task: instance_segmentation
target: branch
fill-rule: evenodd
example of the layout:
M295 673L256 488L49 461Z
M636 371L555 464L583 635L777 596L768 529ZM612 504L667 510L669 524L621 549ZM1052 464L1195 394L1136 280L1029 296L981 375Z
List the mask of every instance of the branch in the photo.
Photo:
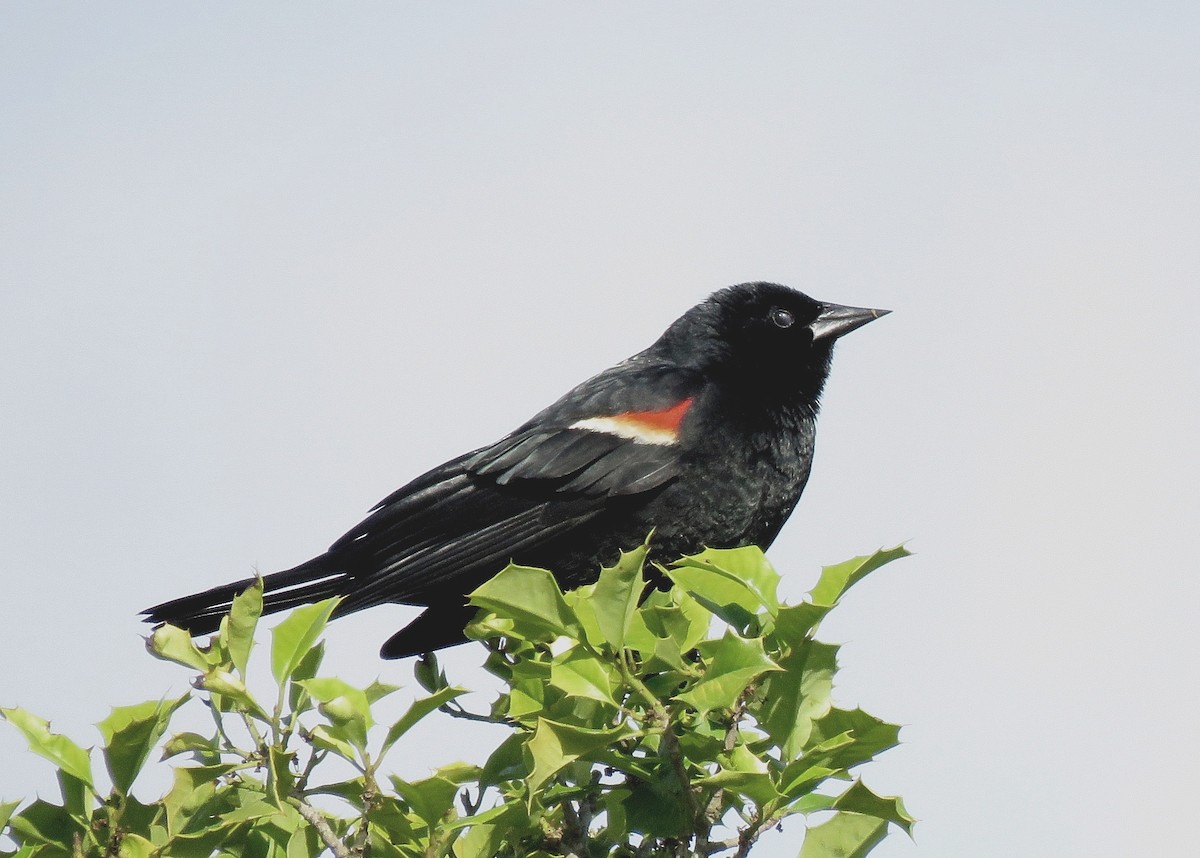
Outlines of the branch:
M655 725L662 731L662 751L666 754L680 785L688 816L694 827L697 823L700 812L689 776L684 765L682 751L679 745L670 714L660 701L635 674L630 663L628 650L623 650L617 660L624 680L643 698L652 714Z
M721 819L724 802L724 790L718 786L713 791L704 808L702 817L696 820L697 828L695 850L699 855L706 855L740 846L740 840L726 844L713 844L710 840L712 829ZM744 717L748 699L753 695L755 688L752 684L744 689L738 697L730 714L730 718L723 742L724 753L730 753L736 746L740 733L740 721Z
M323 815L303 798L294 796L298 804L299 812L315 829L323 842L332 852L336 858L354 858L353 853L347 846L338 839Z
M482 715L468 711L460 707L453 707L449 704L443 704L437 710L452 717L475 722L505 725L509 723L507 719L497 718L487 715Z

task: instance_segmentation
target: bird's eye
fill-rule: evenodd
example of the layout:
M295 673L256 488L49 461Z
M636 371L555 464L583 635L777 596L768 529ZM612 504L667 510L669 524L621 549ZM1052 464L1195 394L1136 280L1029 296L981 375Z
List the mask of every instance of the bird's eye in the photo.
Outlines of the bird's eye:
M771 311L770 316L771 321L779 328L784 329L791 327L794 323L795 319L791 312L782 308L776 308Z

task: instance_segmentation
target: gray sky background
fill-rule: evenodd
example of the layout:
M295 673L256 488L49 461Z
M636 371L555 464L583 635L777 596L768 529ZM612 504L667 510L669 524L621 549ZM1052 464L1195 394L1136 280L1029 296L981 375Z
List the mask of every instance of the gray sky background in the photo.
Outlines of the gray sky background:
M921 821L915 844L894 833L878 856L1182 856L1193 845L1200 751L1196 557L1200 218L1200 7L1194 3L314 4L6 3L0 10L0 535L3 546L0 705L24 705L86 743L109 707L182 691L187 674L143 654L139 608L260 569L268 572L315 555L393 488L448 457L502 435L578 381L645 346L676 316L719 286L751 279L778 279L827 300L896 310L840 344L820 426L814 478L772 554L795 601L813 584L819 566L905 540L918 554L863 584L829 622L824 637L845 643L839 700L906 724L903 745L863 771L875 791L902 794ZM328 667L351 681L411 681L410 664L377 662L378 644L413 612L397 606L340 621L331 629ZM395 764L409 774L475 755L496 738L454 725L428 730ZM50 768L0 725L0 797L56 792ZM476 684L480 653L468 646L446 657L454 679ZM763 842L763 858L796 854L800 823Z

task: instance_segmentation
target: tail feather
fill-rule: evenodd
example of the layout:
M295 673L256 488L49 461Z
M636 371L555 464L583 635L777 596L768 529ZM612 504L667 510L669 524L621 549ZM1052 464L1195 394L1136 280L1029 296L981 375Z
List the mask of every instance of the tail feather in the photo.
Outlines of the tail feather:
M428 608L404 628L392 635L381 648L380 656L385 659L396 659L424 653L467 642L464 628L479 610L475 607L462 603L451 603Z
M289 569L262 577L265 590L263 614L268 614L343 594L350 576L331 561L328 555L323 555ZM208 634L217 630L221 617L231 609L233 598L255 583L258 578L246 578L191 595L165 602L142 611L144 619L152 623L168 623L185 629L194 635Z

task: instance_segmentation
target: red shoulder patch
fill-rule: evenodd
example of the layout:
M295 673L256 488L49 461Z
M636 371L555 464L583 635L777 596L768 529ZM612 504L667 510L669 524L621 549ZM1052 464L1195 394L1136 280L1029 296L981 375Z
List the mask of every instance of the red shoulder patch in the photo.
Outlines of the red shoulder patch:
M677 443L679 427L695 399L689 397L666 409L624 412L610 416L589 418L575 422L571 428L583 429L611 434L641 443L667 445Z
M658 410L626 412L614 416L613 419L641 426L654 430L665 430L676 434L694 399L689 397L666 409Z

